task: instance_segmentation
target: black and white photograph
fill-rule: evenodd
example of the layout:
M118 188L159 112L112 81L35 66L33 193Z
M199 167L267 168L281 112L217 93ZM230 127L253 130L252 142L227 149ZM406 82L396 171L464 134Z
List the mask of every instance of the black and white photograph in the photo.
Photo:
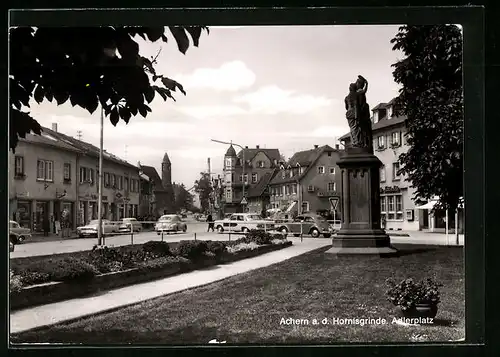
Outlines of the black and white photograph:
M460 24L411 25L401 24L205 26L10 26L9 31L9 131L8 178L10 344L14 347L41 344L96 345L263 345L377 343L457 343L465 341L465 256L463 28Z

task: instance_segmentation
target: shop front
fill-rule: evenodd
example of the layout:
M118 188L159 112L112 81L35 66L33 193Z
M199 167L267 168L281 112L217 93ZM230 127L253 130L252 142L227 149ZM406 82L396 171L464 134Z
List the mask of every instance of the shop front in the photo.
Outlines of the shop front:
M13 219L23 227L33 229L31 220L32 214L32 201L26 200L18 200L16 210L15 210Z

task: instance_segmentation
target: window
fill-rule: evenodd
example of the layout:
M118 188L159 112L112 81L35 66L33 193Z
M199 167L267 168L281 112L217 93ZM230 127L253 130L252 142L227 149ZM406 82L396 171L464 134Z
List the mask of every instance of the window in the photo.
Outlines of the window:
M63 170L63 180L66 181L70 181L71 179L71 164L69 163L64 163Z
M328 185L328 190L329 192L336 191L335 182L329 182Z
M125 191L129 191L129 180L126 176L124 179L124 189Z
M257 173L252 173L252 183L257 183L258 177Z
M122 190L123 188L123 176L118 176L118 189Z
M285 187L285 195L289 195L290 193L290 187L291 186L287 185Z
M110 174L108 173L104 173L104 185L105 187L109 187L110 183Z
M289 176L291 179L294 175L294 172L292 168L289 172Z
M386 170L385 166L382 166L380 169L380 182L385 182L386 180Z
M330 158L331 156L331 152L329 152L331 151L327 152L327 154Z
M335 173L335 167L330 167L329 169L329 173L334 175Z
M387 205L388 215L387 219L390 220L394 220L395 218L395 211L394 200L394 196L387 196Z
M396 209L396 219L399 220L403 220L403 210L402 197L401 195L397 195L396 197L395 195Z
M385 138L382 134L381 136L378 136L377 141L378 139L377 148L380 149L384 149L385 147Z
M297 186L296 184L292 184L292 194L297 194Z
M399 180L400 178L400 174L398 172L400 168L400 166L399 162L395 162L397 163L393 163L393 180Z
M111 186L114 188L116 188L117 184L116 186L116 176L115 174L111 174Z
M264 168L265 166L263 161L259 161L258 163L258 167L260 168Z
M239 175L239 182L243 182L243 175Z
M244 177L244 183L247 184L248 182L248 174L245 174Z
M305 201L302 204L302 213L307 212L309 212L309 202Z
M318 174L324 174L325 172L325 167L323 166L319 166L318 169Z
M231 176L231 181L234 182L234 173L232 173Z
M392 132L391 137L391 145L394 147L400 146L400 132Z
M227 158L226 161L226 167L231 167L232 165L232 160L229 158Z
M286 176L286 171L283 171L282 174L282 175L283 180Z
M385 214L387 210L386 201L387 196L386 198L386 196L382 196L380 197L381 209L381 213Z
M47 181L52 182L53 180L53 161L47 160L38 160L37 163L37 180L42 181Z
M303 174L304 172L304 167L300 167L299 172L299 174Z
M24 176L24 171L25 173L24 166L24 157L22 156L15 156L15 176Z
M284 195L285 187L286 186L280 186L280 196L283 196Z

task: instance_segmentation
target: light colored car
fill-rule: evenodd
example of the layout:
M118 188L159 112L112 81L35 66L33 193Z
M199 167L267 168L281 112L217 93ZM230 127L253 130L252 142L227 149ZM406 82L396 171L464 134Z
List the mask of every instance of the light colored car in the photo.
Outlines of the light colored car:
M155 230L159 236L163 232L176 232L180 231L187 232L187 223L183 222L180 216L172 214L170 215L165 215L161 216L155 226Z
M88 225L77 227L77 233L80 238L87 237L97 237L98 227L98 220L91 220ZM102 224L103 234L105 235L109 234L118 233L119 229L117 224L111 221L103 219Z
M122 222L119 226L119 232L123 233L134 232L141 232L142 230L142 224L135 218L124 218L123 217Z
M323 217L319 215L311 214L304 214L296 217L293 222L289 222L285 221L278 223L277 230L284 234L292 233L296 237L300 236L301 233L306 235L310 235L315 238L316 238L322 235L326 238L329 238L334 231L327 220Z
M259 214L253 213L235 213L230 216L222 220L216 220L214 224L215 229L220 233L225 231L236 232L247 232L252 229L267 230L273 230L275 226L274 222L271 222L262 218Z
M11 220L9 226L9 232L11 236L11 240L14 240L12 244L19 244L26 240L27 239L31 238L31 230L28 228L21 227L17 222Z

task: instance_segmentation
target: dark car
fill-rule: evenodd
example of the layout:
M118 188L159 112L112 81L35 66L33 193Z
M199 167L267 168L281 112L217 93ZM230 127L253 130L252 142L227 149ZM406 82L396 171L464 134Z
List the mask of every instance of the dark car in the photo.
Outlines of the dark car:
M288 221L284 221L279 224L277 230L284 234L292 233L296 237L300 236L300 234L310 235L315 238L319 237L321 235L326 238L329 238L333 232L332 228L326 219L320 215L308 214L304 214L296 217L292 222Z

